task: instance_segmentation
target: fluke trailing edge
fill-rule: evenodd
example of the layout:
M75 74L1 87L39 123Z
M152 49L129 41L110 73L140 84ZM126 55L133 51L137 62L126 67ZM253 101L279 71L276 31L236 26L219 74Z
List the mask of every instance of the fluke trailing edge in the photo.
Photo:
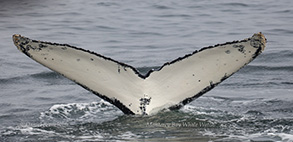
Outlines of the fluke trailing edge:
M164 64L159 70L151 70L145 75L140 74L134 67L90 51L65 44L59 44L34 40L18 35L13 35L13 40L18 49L29 57L41 64L59 73L100 97L116 106L126 114L153 114L163 109L179 109L184 105L199 97L236 72L255 58L264 50L266 41L265 36L261 33L257 33L250 38L239 41L234 41L203 48L190 54L186 55L175 60Z

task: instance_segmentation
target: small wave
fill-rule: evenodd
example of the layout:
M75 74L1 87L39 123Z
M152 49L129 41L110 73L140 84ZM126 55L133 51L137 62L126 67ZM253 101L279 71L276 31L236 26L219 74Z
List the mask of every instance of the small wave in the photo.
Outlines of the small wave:
M105 31L108 31L113 30L111 31L118 30L114 27L108 26L104 26L98 25L100 26L96 26L97 29Z
M118 6L120 5L118 3L110 2L99 2L97 3L96 4L96 5L105 7Z
M14 77L8 78L0 79L0 83L10 83L15 82L21 80L25 80L30 78L39 79L58 79L63 77L59 74L55 72L51 71L49 72L42 72L33 74L29 74L21 76Z
M288 34L289 35L290 33L290 36L293 32L293 30L287 29L278 28L274 29L268 30L269 33L279 33L280 35L280 33L284 34ZM290 11L289 10L289 12L290 12Z
M104 120L104 119L108 119L107 115L111 115L115 117L116 115L121 113L116 107L105 101L101 100L100 102L84 103L76 103L62 104L58 104L53 106L48 110L44 112L41 112L40 119L41 120L45 122L48 121L57 121L61 120L66 121L73 121L71 120L78 121L88 121L93 120L97 121L101 119ZM99 114L102 113L102 116Z
M262 89L264 88L285 89L289 89L287 88L291 89L292 87L293 82L283 81L268 81L264 82L260 81L252 80L248 83L238 82L226 83L222 84L223 87L232 88L249 88L247 89L252 88L258 88ZM286 95L285 93L284 95Z
M249 65L244 69L242 69L249 72L253 72L256 71L254 72L261 71L283 71L292 72L293 70L293 66L263 66L259 65L257 66L253 65Z
M180 18L188 18L193 17L191 15L187 14L165 14L163 15L158 15L158 17L163 18L177 18L175 17Z
M48 72L43 72L32 74L28 74L20 76L7 78L1 79L0 80L0 86L1 84L5 85L14 84L12 85L19 84L28 84L28 81L30 85L32 80L33 82L38 81L39 81L47 83L52 85L57 84L68 84L72 83L72 84L74 83L70 81L61 75L55 72L52 71Z
M290 13L293 11L289 9L285 9L287 10L280 10L275 12L278 13L282 13L280 14Z
M228 6L239 7L249 7L250 5L243 3L231 2L233 3L223 3L222 5Z
M253 133L245 134L220 134L223 137L223 135L227 135L223 138L218 139L216 141L234 142L235 141L243 141L260 142L273 142L277 141L288 142L292 142L293 140L293 134L284 133L280 132L276 132L276 131L273 127L262 132ZM207 130L207 131L203 133L203 135L218 136L219 134L213 132Z
M29 76L37 79L52 78L60 78L61 76L61 75L55 72L51 71L52 72L42 72L34 74L32 74Z
M173 9L171 6L161 5L156 4L156 5L151 6L156 9L163 10L168 10Z

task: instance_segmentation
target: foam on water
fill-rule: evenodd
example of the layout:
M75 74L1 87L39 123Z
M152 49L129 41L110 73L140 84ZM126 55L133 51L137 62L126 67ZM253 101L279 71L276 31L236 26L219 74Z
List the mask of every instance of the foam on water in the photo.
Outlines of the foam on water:
M117 108L107 102L102 101L89 103L71 103L54 105L47 110L42 112L39 117L41 123L26 123L13 127L9 127L4 131L0 132L3 138L17 138L18 141L23 134L29 139L36 139L41 140L47 138L57 138L60 140L79 140L83 141L92 140L137 140L141 139L160 140L164 138L172 140L191 140L199 137L208 141L254 141L258 142L263 141L280 141L291 142L293 137L293 119L289 118L270 118L270 111L279 111L269 108L263 109L257 105L262 105L263 102L276 104L286 104L286 102L274 100L257 101L244 99L243 103L240 99L229 99L214 97L204 97L198 101L208 100L210 101L204 101L209 108L205 106L197 107L196 102L192 104L184 106L180 111L164 111L152 116L128 116L122 115ZM233 111L228 111L224 108L228 106L237 108L237 105L241 105L244 108L249 108L244 110L240 109ZM256 113L253 107L261 109ZM219 107L217 109L212 104Z
M52 121L65 120L65 122L72 121L77 121L86 122L88 121L93 122L91 121L97 122L102 120L106 120L117 117L117 116L121 115L121 114L120 110L108 102L107 102L103 100L98 101L100 102L84 103L79 103L59 104L53 105L50 109L44 112L41 112L39 119L43 121L48 121L48 120Z

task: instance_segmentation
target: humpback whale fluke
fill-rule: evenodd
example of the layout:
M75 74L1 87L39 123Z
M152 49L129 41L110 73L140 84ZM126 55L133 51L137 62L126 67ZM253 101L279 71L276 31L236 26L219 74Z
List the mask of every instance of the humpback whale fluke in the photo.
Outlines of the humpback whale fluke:
M199 97L236 72L259 55L265 49L266 39L262 33L258 33L249 38L239 41L228 42L223 44L218 44L214 46L206 47L185 56L164 64L159 70L151 70L145 75L140 74L134 67L90 51L65 44L61 44L32 40L20 35L13 35L13 40L18 49L29 57L52 70L57 72L66 77L105 100L113 104L126 114L153 114L163 109L179 109L184 105Z

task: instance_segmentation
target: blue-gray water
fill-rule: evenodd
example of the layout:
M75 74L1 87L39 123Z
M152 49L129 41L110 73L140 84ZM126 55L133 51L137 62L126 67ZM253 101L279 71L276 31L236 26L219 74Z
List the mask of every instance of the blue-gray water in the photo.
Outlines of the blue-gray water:
M254 0L242 1L224 0L220 1L212 0L170 0L166 1L154 0L141 1L137 0L97 0L77 1L73 0L51 1L25 0L9 0L0 2L0 141L146 141L159 141L163 140L178 141L282 141L293 142L293 46L293 0ZM262 31L268 40L265 52L247 66L211 91L178 111L163 112L152 116L126 116L121 111L70 81L33 61L18 51L12 42L11 35L20 34L34 39L60 43L65 43L90 50L138 68L143 72L203 47L235 40L239 40L252 36L251 34Z

